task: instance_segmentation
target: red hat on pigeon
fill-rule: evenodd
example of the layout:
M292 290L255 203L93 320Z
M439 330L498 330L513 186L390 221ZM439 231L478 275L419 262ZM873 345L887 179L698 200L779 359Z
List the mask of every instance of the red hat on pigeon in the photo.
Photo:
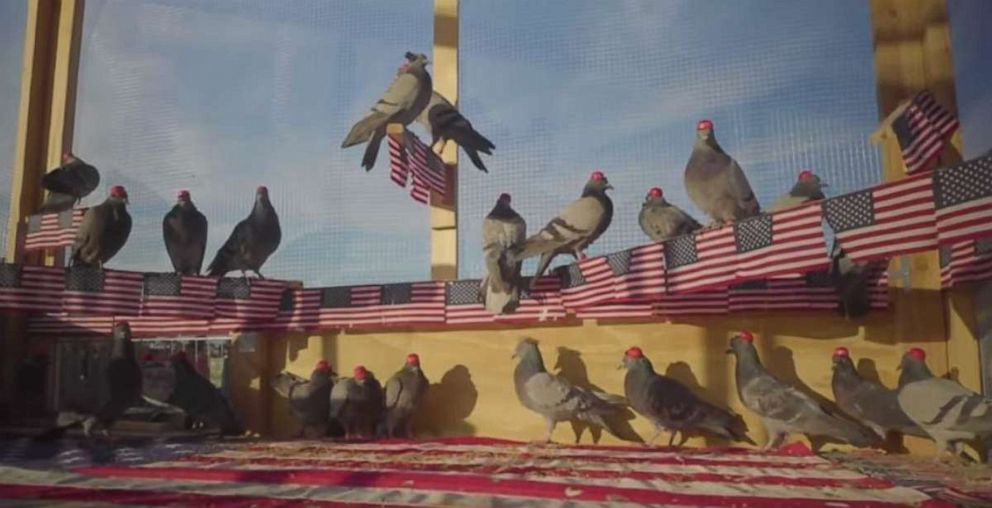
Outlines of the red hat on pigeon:
M120 185L111 186L110 195L114 197L125 197L127 194L125 187Z
M366 379L368 372L364 366L358 365L360 366L355 367L353 375L355 379L362 380Z
M406 358L406 364L411 365L419 365L420 363L419 356L415 353L410 353Z
M596 181L600 181L604 179L605 177L604 173L600 170L596 170L591 174L590 179Z
M700 120L697 125L697 130L713 129L713 124L710 120L706 119L702 120Z
M907 355L911 356L921 361L925 361L926 357L926 353L923 349L914 347L907 351Z
M659 187L654 187L649 190L649 191L648 195L654 198L659 198L663 197L663 190Z
M331 367L328 361L324 360L319 360L315 367L315 370L323 372L328 371L332 368Z
M631 347L625 352L625 356L632 358L642 358L643 354L642 350L638 347L634 346L636 347Z
M837 347L834 351L833 356L836 357L849 357L849 352L848 348L844 347Z
M805 169L799 173L798 180L802 181L813 178L814 174L811 170Z
M754 337L751 331L747 330L742 330L739 335L740 339L744 341L749 343L753 343L754 339Z

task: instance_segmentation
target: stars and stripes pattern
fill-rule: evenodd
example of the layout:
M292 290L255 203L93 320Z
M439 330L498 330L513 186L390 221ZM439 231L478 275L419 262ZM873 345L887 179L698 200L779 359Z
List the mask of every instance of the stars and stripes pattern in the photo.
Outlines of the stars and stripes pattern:
M171 273L144 273L143 278L143 294L140 316L152 316L204 320L213 318L215 314L215 302L218 283L218 278L186 275Z
M874 188L828 199L823 205L826 219L836 234L836 238L851 259L858 262L889 258L934 249L938 246L934 202L933 175L928 173L881 185Z
M455 325L481 324L508 322L542 322L563 319L566 314L560 292L560 278L549 274L538 279L533 290L526 290L530 283L530 278L523 279L519 306L512 314L494 315L485 310L479 279L451 281L446 284L445 323Z
M940 252L940 262L941 284L945 289L961 284L992 279L992 238L979 238L942 246Z
M563 303L567 309L575 309L589 307L612 300L614 295L614 272L608 256L597 256L587 258L566 266L556 269L561 279L561 291Z
M55 313L46 313L34 314L29 317L27 324L27 334L34 336L50 336L69 337L76 336L109 335L112 331L114 316L86 315L72 315L62 312Z
M25 236L24 247L26 251L49 249L71 246L74 242L77 230L87 209L81 208L54 213L34 215L28 217L27 232Z
M65 269L57 267L40 266L0 263L0 310L23 312L60 312L62 307L62 298L65 282Z
M66 269L64 290L62 301L62 311L68 314L79 314L117 316L139 316L142 298L143 273L101 269L93 266L76 266Z
M355 326L376 324L379 322L378 307L381 300L381 286L375 285L367 285L363 286L345 286L322 288L318 313L318 325L323 328L347 328Z
M728 287L714 288L702 291L678 294L670 294L655 304L655 314L663 317L673 317L691 315L714 315L725 314L729 312L729 300Z
M390 156L390 178L399 186L405 188L412 178L410 194L413 199L422 203L428 203L431 191L442 197L446 194L446 175L443 161L425 144L414 133L405 132L401 140L399 135L388 135L388 140Z
M837 307L838 298L834 289L830 284L826 272L820 271L803 274L794 274L782 275L763 280L747 281L731 286L728 291L728 306L730 312L749 312L824 309L833 309Z
M734 226L737 251L737 262L736 279L741 281L756 280L783 274L820 270L830 265L822 224L823 216L821 203L813 203L773 214L763 214L737 222Z
M943 152L946 140L959 126L958 119L937 102L931 92L923 89L910 101L903 111L892 123L892 128L900 145L907 173L913 173L925 168Z
M959 241L992 235L992 155L988 155L948 168L942 168L935 171L933 179L937 235L941 244L955 243Z
M287 282L270 279L237 277L225 278L220 279L216 287L215 313L218 320L239 320L244 321L267 320L274 319L279 311L283 291L287 286Z
M439 324L445 322L445 284L441 281L388 284L381 286L380 324L390 326L426 324Z
M665 267L668 293L672 294L702 291L711 288L725 287L735 281L737 268L737 248L734 227L723 227L710 230L674 238L664 242Z
M632 301L643 301L661 298L665 293L665 269L664 246L658 242L622 251L611 259L611 267L614 272L614 300L619 302Z
M321 300L321 291L317 289L301 289L286 289L283 293L278 314L272 322L262 327L263 330L275 330L292 332L309 330L317 327L319 321L318 316Z

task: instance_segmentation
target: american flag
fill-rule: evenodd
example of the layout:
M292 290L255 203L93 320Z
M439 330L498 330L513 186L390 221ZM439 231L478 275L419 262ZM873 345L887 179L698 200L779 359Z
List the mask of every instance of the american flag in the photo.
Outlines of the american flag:
M66 268L62 310L68 314L80 314L122 316L139 316L142 299L143 273L102 269L91 266L77 266Z
M626 301L624 302L605 302L589 307L580 308L575 310L575 316L579 319L593 319L602 320L626 318L641 318L652 317L656 315L656 302L648 301Z
M979 237L992 235L992 155L987 155L949 168L942 168L934 171L934 196L935 202L937 235L941 245Z
M782 275L764 280L748 281L731 286L728 291L729 312L750 312L792 310L833 309L837 307L837 294L829 282L826 272L821 271L802 274L794 274Z
M562 319L566 314L560 294L560 279L555 276L543 276L537 280L533 292L526 289L530 282L530 278L525 278L522 283L524 287L521 293L520 304L512 314L494 315L485 310L480 285L481 281L477 279L452 281L447 283L446 288L445 322L452 325L479 324L499 322L541 322Z
M674 238L664 242L664 248L666 267L667 289L670 294L684 293L728 286L735 281L737 266L737 251L734 227L722 227L720 228Z
M345 286L322 288L318 313L318 321L320 329L337 328L345 328L367 324L374 324L379 323L379 312L378 308L381 300L381 286L375 285L368 285L364 286Z
M830 264L822 224L823 217L821 203L812 203L807 205L771 214L763 214L734 223L737 252L737 281L758 280L777 275L818 270Z
M618 263L616 254L607 256L590 257L572 264L556 269L561 279L561 292L563 303L568 310L589 307L605 302L613 300L614 294L614 272L610 260L612 255L615 263Z
M143 284L143 296L140 315L186 319L212 319L215 314L215 304L218 279L211 277L203 277L170 273L145 273Z
M441 281L424 282L387 284L381 287L381 302L380 317L382 325L399 325L445 323L445 283Z
M912 173L927 167L930 162L939 157L945 147L945 141L959 126L958 120L938 103L929 91L923 90L912 99L904 110L892 123L892 128L900 145L907 172Z
M890 296L889 277L887 269L888 267L888 262L877 262L872 265L869 280L869 289L871 305L872 309L881 310L887 309L890 305Z
M729 299L728 286L689 293L675 294L670 294L661 300L655 303L655 313L659 316L712 315L725 314L729 312Z
M0 310L24 312L60 312L62 307L62 297L65 284L65 270L60 267L38 266L0 263Z
M273 321L263 325L262 330L303 331L316 328L318 324L318 312L321 300L321 289L300 289L285 289L282 295L279 312Z
M888 258L937 248L937 236L934 205L933 176L929 173L880 185L873 188L828 199L824 204L825 215L843 249L853 261L859 262Z
M79 208L56 213L33 215L28 217L28 229L25 238L24 249L29 251L33 250L50 249L58 248L72 245L86 209L87 208Z
M217 320L241 320L245 321L262 320L270 320L276 317L279 310L283 291L287 286L287 282L269 279L238 277L220 278L216 288L216 300L215 307Z
M759 452L732 448L682 449L606 446L572 446L538 447L519 442L477 437L411 442L337 443L322 441L226 443L207 447L168 443L154 445L171 450L131 448L127 457L116 463L100 463L86 459L86 452L69 468L31 468L15 462L0 466L0 499L37 503L56 507L84 501L104 505L179 506L307 506L322 507L531 506L536 507L731 506L761 508L892 508L897 507L946 508L953 506L914 488L901 486L807 452Z
M31 315L28 320L27 329L27 334L31 336L56 336L61 337L77 335L109 335L112 331L114 320L113 316L98 316L90 315L84 316L61 313L40 313Z
M992 279L992 238L981 238L963 241L941 246L940 255L941 279L942 287L949 288L959 284Z
M407 131L403 134L404 140L397 139L400 135L392 135L388 136L390 156L390 178L398 185L405 188L412 176L411 197L416 200L425 204L429 202L430 192L434 192L443 197L446 191L446 180L444 164L436 154L414 134Z
M614 275L614 299L618 301L640 301L656 299L663 297L666 291L665 284L664 246L658 242L640 246L618 253L610 259Z

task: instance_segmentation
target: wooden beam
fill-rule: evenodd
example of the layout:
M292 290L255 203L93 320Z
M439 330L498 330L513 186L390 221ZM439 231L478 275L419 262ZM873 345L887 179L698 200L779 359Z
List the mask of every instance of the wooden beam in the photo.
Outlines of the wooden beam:
M440 154L446 165L446 195L443 199L432 193L430 214L431 236L431 275L433 280L455 280L458 275L457 200L457 182L458 148L454 142L448 142ZM435 90L457 106L458 92L458 82L459 0L435 0L434 10L433 82Z

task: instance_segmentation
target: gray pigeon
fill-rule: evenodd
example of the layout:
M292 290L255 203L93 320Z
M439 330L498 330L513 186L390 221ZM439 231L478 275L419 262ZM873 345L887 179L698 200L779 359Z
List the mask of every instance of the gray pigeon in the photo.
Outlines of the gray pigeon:
M180 350L172 356L171 361L174 377L174 387L170 396L165 402L181 409L194 420L203 422L219 429L223 435L237 435L244 434L245 430L238 420L230 406L226 397L207 379L203 376L190 364L184 351Z
M353 126L340 147L345 148L368 141L362 164L367 171L373 168L381 142L386 133L386 125L390 123L399 123L405 126L413 122L429 103L433 89L432 80L426 69L428 62L426 55L408 52L404 55L408 61L399 68L397 76L378 102L371 108L371 112Z
M249 270L262 277L259 271L270 255L275 252L281 242L281 230L278 216L269 199L267 187L261 186L257 188L254 206L249 216L237 224L228 239L218 251L208 268L208 274L212 276L223 276L233 270L240 270L243 276Z
M385 389L385 416L384 420L385 432L388 437L400 437L413 438L412 419L429 388L429 382L421 369L419 355L411 353L407 357L405 365L386 382Z
M602 171L594 171L585 186L580 198L572 202L536 234L528 238L520 248L516 249L512 261L520 261L537 255L541 256L537 269L531 281L531 289L557 255L565 253L571 254L577 259L585 259L584 250L597 239L610 225L613 214L613 204L606 191L613 188Z
M511 313L518 307L520 298L520 283L521 262L510 260L512 250L521 246L526 238L526 224L522 217L510 207L511 195L504 193L499 196L495 205L483 222L482 231L482 248L488 275L481 282L481 291L486 309L493 314L502 314Z
M889 432L895 432L925 437L927 436L900 408L895 390L890 390L878 383L864 379L857 371L850 357L848 349L844 347L839 347L834 350L833 361L832 390L838 406L850 416L871 428L881 438L885 438Z
M76 235L73 247L72 264L81 266L94 265L101 267L115 255L125 244L131 231L132 219L126 208L128 203L128 194L123 186L116 185L111 188L109 197L102 203L88 209L84 215Z
M70 209L82 199L94 191L100 183L100 175L98 169L76 157L71 152L63 154L61 166L45 174L42 178L42 187L50 192L40 208L40 213L55 213Z
M698 208L711 217L716 226L754 216L760 213L760 206L743 171L736 161L724 152L718 143L713 132L713 124L708 120L701 120L697 126L697 136L693 150L685 170L684 182L688 195Z
M674 237L689 234L701 228L701 224L678 207L670 203L665 199L661 188L654 187L647 193L639 215L639 224L644 233L654 242L661 242Z
M483 172L488 172L478 153L481 152L490 155L495 146L490 141L475 130L470 122L445 98L434 91L427 106L417 117L417 121L425 127L432 135L432 147L440 139L444 141L453 140L462 148L476 167Z
M514 371L514 385L516 393L522 405L544 417L547 431L544 441L550 444L553 432L558 422L579 420L599 426L618 438L623 439L606 418L621 411L624 400L620 397L592 390L585 390L574 385L564 379L547 372L537 343L534 339L525 338L516 347L513 358L518 358L519 362Z
M762 418L769 439L761 449L766 450L777 447L789 433L801 433L813 436L825 436L839 439L856 446L867 446L877 442L877 438L870 430L850 421L831 414L813 398L770 374L761 363L753 343L753 335L746 330L731 340L728 354L733 353L737 359L735 373L738 395L745 406Z
M797 181L789 192L776 201L771 208L771 212L775 212L792 208L813 201L826 199L822 189L829 186L810 170L802 170L799 175Z
M747 426L741 416L730 411L716 407L698 398L686 387L675 379L655 373L651 362L638 347L631 347L625 353L622 366L628 370L624 382L625 395L631 407L650 421L657 431L648 441L649 446L666 430L672 432L667 446L672 446L677 433L682 432L684 438L686 432L703 431L716 435L728 440L754 443L747 435Z
M292 412L301 423L300 437L308 437L312 435L322 437L326 435L330 410L330 395L336 376L327 360L320 360L316 365L308 380L287 372L280 373L271 383L272 388L281 396L287 398Z
M879 261L867 263L856 263L848 257L836 239L831 254L831 265L828 271L829 278L839 297L838 312L847 319L859 318L868 314L871 309L871 285L881 271L885 270L888 261Z
M384 404L383 390L373 373L362 366L357 366L354 370L353 377L340 379L332 388L330 396L330 417L338 421L345 430L345 439L374 437L376 428L381 418Z
M163 220L163 237L168 254L176 273L192 275L198 275L201 270L207 239L207 220L191 201L189 191L183 190L179 192L176 205L166 214Z
M948 452L958 456L963 454L965 444L970 441L982 441L986 448L986 455L992 438L992 401L966 388L954 381L933 376L925 363L926 355L921 348L913 348L903 355L900 367L901 372L899 381L898 402L903 411L936 442L938 453Z

